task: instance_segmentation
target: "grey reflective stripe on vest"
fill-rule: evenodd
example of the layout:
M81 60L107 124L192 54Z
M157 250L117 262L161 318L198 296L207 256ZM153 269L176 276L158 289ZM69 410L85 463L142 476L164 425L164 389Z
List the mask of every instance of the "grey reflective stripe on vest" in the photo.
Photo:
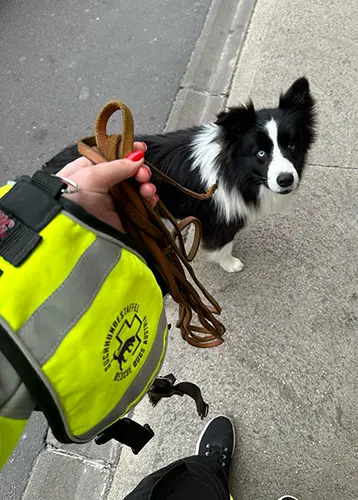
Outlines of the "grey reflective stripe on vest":
M29 350L42 365L50 358L67 334L88 309L95 298L104 281L119 261L121 256L121 247L111 242L97 238L82 255L73 269L61 286L39 307L18 332L19 337L24 340Z

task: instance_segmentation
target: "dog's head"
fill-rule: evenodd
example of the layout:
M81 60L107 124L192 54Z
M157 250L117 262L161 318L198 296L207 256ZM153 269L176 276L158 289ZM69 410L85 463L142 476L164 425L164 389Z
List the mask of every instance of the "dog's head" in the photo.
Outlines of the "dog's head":
M307 153L315 138L315 103L310 91L308 79L302 77L294 82L285 94L281 94L278 108L255 110L251 101L247 106L240 106L219 114L216 123L221 128L223 140L227 151L231 174L239 176L242 182L250 182L258 186L263 185L272 191L283 195L294 191L298 186L305 164Z

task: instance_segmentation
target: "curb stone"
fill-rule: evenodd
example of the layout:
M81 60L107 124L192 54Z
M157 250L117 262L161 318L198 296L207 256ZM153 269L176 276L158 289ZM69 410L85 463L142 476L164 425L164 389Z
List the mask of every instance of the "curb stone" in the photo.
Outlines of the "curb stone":
M72 455L47 448L39 456L36 463L22 498L22 500L59 500L76 498L90 500L104 500L106 497L107 489L110 482L111 471L111 467L103 461L97 461L83 458L83 457Z
M165 131L169 131L203 123L212 120L218 112L225 108L230 91L233 77L250 22L257 0L213 0L202 31L193 52L176 99L166 124Z

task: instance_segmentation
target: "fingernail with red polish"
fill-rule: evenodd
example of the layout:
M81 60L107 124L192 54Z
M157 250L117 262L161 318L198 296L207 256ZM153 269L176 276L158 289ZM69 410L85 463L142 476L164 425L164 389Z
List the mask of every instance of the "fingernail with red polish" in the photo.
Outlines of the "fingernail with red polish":
M148 175L148 180L150 179L152 174L150 168L145 165L144 164L142 168L144 168Z
M141 151L137 150L129 154L126 158L134 162L136 162L142 159L143 159L144 155L145 154Z

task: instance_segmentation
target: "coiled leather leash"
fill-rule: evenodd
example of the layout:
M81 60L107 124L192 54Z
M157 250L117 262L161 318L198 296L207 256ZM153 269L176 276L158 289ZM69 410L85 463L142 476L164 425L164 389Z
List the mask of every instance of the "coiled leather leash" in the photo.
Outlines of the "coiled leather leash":
M190 344L197 347L213 347L222 343L225 326L215 317L222 312L218 303L209 293L196 277L190 263L197 253L201 238L201 225L199 220L191 216L178 223L160 200L155 209L140 195L138 185L132 178L115 185L110 192L113 199L115 208L127 233L133 240L139 252L151 255L157 269L163 278L173 299L179 306L179 318L176 326L180 329L182 337ZM96 164L125 157L132 152L134 139L134 126L132 114L126 104L116 100L108 102L97 116L94 136L84 138L78 142L78 152ZM211 187L206 193L200 194L189 190L178 184L149 163L145 162L157 176L176 187L190 196L203 200L210 198L215 191L216 186ZM107 122L115 111L122 111L122 134L107 135ZM195 233L192 249L187 253L181 231L190 225L194 225ZM162 217L169 220L174 228L173 232L169 231L163 222ZM197 315L200 325L192 325L193 313ZM199 291L211 305L203 304ZM186 278L185 269L188 273L193 283Z

